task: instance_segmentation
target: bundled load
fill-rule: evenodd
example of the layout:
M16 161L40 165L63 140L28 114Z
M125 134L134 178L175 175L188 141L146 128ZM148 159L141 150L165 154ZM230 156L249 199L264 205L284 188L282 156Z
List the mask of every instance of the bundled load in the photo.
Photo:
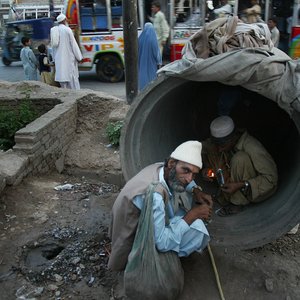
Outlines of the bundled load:
M235 16L233 17L219 18L207 24L204 28L200 30L191 37L190 42L196 57L199 58L206 58L233 50L245 48L261 48L272 52L274 46L271 40L271 34L268 26L264 23L248 24L244 23ZM185 51L189 51L186 48Z
M211 81L219 82L226 85L236 86L238 85L250 90L258 93L274 101L291 116L294 111L300 111L300 83L299 60L294 60L279 49L273 46L269 29L265 23L247 24L244 23L235 16L234 17L220 18L209 23L193 35L185 46L182 51L182 59L173 62L159 69L158 73L181 78L188 80L204 82Z

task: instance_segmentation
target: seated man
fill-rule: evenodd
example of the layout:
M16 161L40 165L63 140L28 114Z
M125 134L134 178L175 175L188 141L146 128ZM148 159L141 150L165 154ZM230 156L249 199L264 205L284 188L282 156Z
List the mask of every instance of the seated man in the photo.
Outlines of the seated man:
M211 196L203 193L193 180L202 167L201 151L202 147L201 143L197 141L187 141L176 148L166 162L153 164L143 169L126 184L117 198L112 209L112 222L110 230L111 232L112 246L111 253L108 264L109 268L116 271L121 271L125 269L130 251L132 247L145 194L149 185L154 182L161 182L161 190L153 193L154 237L157 250L162 252L173 251L177 252L179 256L186 256L195 251L200 251L206 247L209 240L209 235L203 220L209 220L212 210L212 203ZM192 195L194 195L195 200L199 205L192 206ZM166 225L165 218L169 219L169 225Z
M216 174L218 169L221 169L224 177L224 184L220 186L220 192L216 196L219 203L224 206L216 212L220 216L225 216L236 213L242 210L245 205L263 201L272 195L276 190L278 177L276 164L270 155L260 142L246 132L235 128L233 120L227 116L221 116L212 121L210 127L211 137L203 143L203 150L202 154L204 166L202 173L206 179L210 180L208 170L211 169L210 173Z

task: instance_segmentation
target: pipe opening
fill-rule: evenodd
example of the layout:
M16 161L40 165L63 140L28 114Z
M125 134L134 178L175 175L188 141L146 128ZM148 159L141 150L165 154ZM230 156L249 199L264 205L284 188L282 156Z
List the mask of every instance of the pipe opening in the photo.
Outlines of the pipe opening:
M272 241L288 231L299 222L300 204L300 171L300 148L299 137L300 119L298 114L292 118L273 101L239 86L240 94L239 101L235 103L230 114L237 127L246 128L248 132L262 143L272 156L277 164L279 180L277 192L268 199L261 203L252 205L237 215L226 217L215 216L212 223L207 226L212 237L212 243L216 245L239 247L245 249L256 247ZM165 78L155 82L139 96L127 115L121 138L121 157L122 167L125 179L128 180L144 167L154 162L162 161L182 142L192 139L201 141L209 137L209 126L212 120L218 116L218 100L221 92L228 87L216 82L195 82L177 78Z

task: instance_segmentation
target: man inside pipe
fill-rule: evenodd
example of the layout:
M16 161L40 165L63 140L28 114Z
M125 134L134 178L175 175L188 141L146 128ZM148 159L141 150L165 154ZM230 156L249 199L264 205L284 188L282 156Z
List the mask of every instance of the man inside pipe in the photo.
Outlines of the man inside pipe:
M190 255L192 252L197 251L201 252L207 245L209 241L209 235L204 222L211 218L212 208L212 200L211 196L202 192L202 190L194 181L195 176L199 173L202 166L202 161L201 154L202 146L200 142L196 141L187 141L177 147L165 162L153 164L145 168L127 182L115 202L112 209L112 221L110 229L112 244L108 265L111 270L118 271L124 270L133 244L140 214L147 189L152 182L160 182L160 188L153 193L154 238L157 250L162 252L173 251L177 252L179 257ZM169 220L169 225L166 225L166 213Z
M203 150L202 154L204 167L201 173L205 180L210 181L218 181L219 187L215 196L215 200L223 206L215 212L218 216L225 216L235 214L241 211L250 203L257 203L263 201L272 195L276 191L278 178L277 168L275 162L271 156L260 142L249 134L246 130L236 128L232 119L228 116L220 116L212 121L210 125L210 138L203 142Z

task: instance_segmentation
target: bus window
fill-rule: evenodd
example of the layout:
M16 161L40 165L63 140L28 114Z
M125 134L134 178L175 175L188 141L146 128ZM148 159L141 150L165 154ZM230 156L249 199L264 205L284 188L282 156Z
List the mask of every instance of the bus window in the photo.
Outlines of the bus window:
M95 1L87 0L81 0L80 3L80 15L81 29L83 32L92 31L104 31L108 30L107 13L107 9L105 0L93 0Z
M202 23L202 14L204 15L202 11L202 0L176 0L175 3L174 8L174 12L175 26L178 27L200 27Z
M112 24L112 28L121 28L123 27L122 12L122 1L118 0L112 0L111 2L111 6Z

